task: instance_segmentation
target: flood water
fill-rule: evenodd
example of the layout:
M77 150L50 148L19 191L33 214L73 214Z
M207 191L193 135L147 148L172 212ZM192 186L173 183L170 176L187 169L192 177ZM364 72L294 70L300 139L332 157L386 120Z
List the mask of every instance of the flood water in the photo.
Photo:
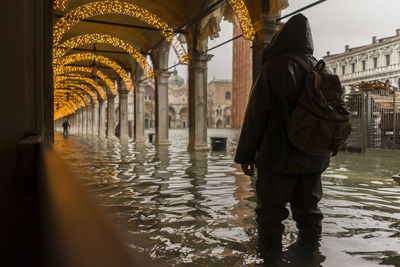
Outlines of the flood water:
M257 266L263 264L257 253L257 233L255 221L255 178L246 177L233 162L235 144L239 132L234 130L209 130L209 136L228 136L228 152L187 152L187 130L170 130L171 146L157 147L149 143L138 145L131 141L122 144L117 140L101 140L95 138L70 136L67 141L57 134L55 146L65 159L71 163L89 190L99 197L101 205L107 209L129 246L153 258L154 262L162 266ZM392 179L392 175L400 172L400 151L388 150L369 150L366 154L341 153L332 159L331 166L323 175L324 197L319 205L324 214L321 248L305 266L400 266L400 185ZM297 237L295 224L290 218L285 222L284 245L286 249ZM286 266L301 266L294 260Z

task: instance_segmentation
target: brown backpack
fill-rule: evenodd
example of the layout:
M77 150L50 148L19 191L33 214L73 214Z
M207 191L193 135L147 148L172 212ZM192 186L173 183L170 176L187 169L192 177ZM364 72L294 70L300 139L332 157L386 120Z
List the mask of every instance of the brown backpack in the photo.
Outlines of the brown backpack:
M332 153L332 155L336 155L340 147L345 141L351 132L350 113L342 98L343 92L340 81L337 75L330 74L326 70L324 61L320 60L315 67L311 67L306 61L297 55L289 54L284 55L288 57L296 62L307 71L305 78L305 82L293 112L289 114L286 120L287 131L290 142L299 149L305 152L312 153Z

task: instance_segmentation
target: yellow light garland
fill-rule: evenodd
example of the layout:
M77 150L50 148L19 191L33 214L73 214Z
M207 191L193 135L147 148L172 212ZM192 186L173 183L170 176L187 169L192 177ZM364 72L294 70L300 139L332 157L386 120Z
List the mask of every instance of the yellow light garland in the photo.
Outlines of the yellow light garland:
M229 0L229 3L232 8L238 17L243 33L244 37L249 40L253 40L255 36L255 32L249 13L247 8L243 0Z
M55 76L54 79L54 84L58 83L58 82L66 80L71 79L81 80L89 84L94 87L99 94L102 99L107 99L107 97L106 93L102 87L92 79L81 75L76 75L70 74L72 75L62 76ZM66 66L64 69L65 72L60 72L60 75L64 73L67 73L76 71L80 71L81 70L76 70L75 67L71 66Z
M74 48L87 44L106 44L114 46L122 49L131 55L133 59L138 62L141 67L144 71L146 77L154 77L154 73L152 72L151 67L148 63L145 57L130 44L123 40L113 36L105 34L94 33L92 34L87 34L74 37L60 44L57 49L54 50L54 54L55 62L57 62L57 59L65 55L69 51Z
M96 58L96 62L106 65L113 69L122 79L126 86L128 90L133 90L134 86L131 79L127 73L125 71L119 64L107 57L106 57L99 55L94 56L94 54L90 53L77 53L62 58L58 60L59 65L56 66L54 71L57 76L60 71L63 72L64 67L70 67L68 66L64 66L73 62L82 61L93 61L95 57Z
M82 99L83 101L84 102L80 101L79 102L85 105L86 106L90 105L90 101L91 102L88 96L86 95L75 92L75 90L71 89L60 88L56 88L54 92L55 96L56 97L61 98L63 99L68 93L73 96L77 99Z
M73 88L78 88L83 91L90 95L94 103L97 103L98 101L97 95L87 86L83 84L74 83L70 81L63 81L56 83L54 86L55 89L58 90L56 89L67 87L72 89Z
M171 42L175 34L172 28L167 23L163 21L157 16L151 13L147 10L131 3L107 0L105 1L89 3L78 7L68 13L55 24L53 30L53 37L54 47L56 48L67 31L71 29L73 25L77 24L83 20L93 16L107 14L114 14L112 13L127 15L134 17L160 30L162 34L168 42ZM175 51L184 51L182 44L177 40L172 46L181 46L179 47L175 47ZM186 62L187 58L187 53L177 55L180 62Z
M84 72L91 73L93 68L81 66L58 66L54 68L54 73L55 77L59 77L59 75L62 75L66 73L77 72ZM102 72L98 70L97 75L106 84L113 94L117 94L118 92L114 84L109 77ZM100 86L101 90L102 91L98 91L102 98L103 100L106 95L106 94L102 88Z
M54 9L66 10L65 9L67 8L69 0L55 0L53 1Z

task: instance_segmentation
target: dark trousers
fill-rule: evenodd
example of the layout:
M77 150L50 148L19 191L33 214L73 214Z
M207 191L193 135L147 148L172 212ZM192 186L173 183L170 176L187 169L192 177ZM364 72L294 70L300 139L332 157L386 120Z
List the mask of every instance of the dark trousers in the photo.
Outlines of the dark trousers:
M260 239L271 239L281 243L282 236L284 229L283 220L287 219L289 212L285 204L290 203L293 218L296 222L299 232L299 236L319 238L321 234L321 223L323 216L318 206L318 203L322 197L321 174L302 174L288 175L273 173L267 170L258 170L258 177L256 182L257 202L256 215L257 213L257 221L259 228Z

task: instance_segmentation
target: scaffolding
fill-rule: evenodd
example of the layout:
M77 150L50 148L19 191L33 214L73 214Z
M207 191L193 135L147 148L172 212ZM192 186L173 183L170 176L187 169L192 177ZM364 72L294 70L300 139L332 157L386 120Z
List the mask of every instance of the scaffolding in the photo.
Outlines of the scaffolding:
M364 152L368 148L375 148L400 149L400 111L399 113L400 101L398 88L379 81L372 81L370 82L362 82L351 85L354 91L344 96L345 101L349 108L351 113L352 132L342 149L347 151Z

